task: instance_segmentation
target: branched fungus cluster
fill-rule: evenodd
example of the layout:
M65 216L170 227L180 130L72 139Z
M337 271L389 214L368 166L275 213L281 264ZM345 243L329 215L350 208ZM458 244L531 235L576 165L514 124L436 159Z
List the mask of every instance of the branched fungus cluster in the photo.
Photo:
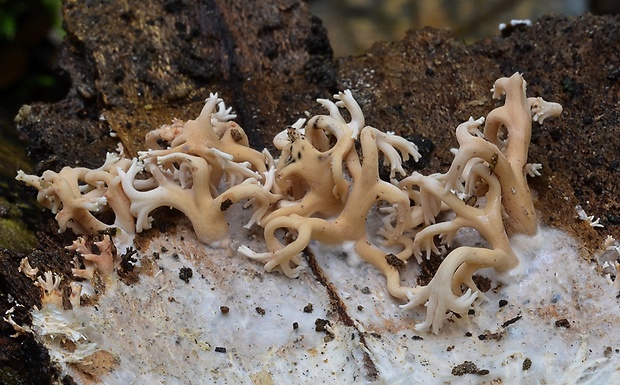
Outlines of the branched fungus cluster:
M416 329L438 332L450 312L466 317L469 308L480 292L473 280L473 274L484 267L505 271L516 266L518 262L507 237L512 233L534 234L537 229L537 219L525 174L537 175L541 165L526 163L532 122L559 115L562 109L558 104L526 96L526 84L519 73L507 78L499 78L492 89L494 97L506 96L504 105L491 111L486 118L470 119L456 128L458 145L452 165L445 174L424 175L416 172L407 175L402 161L419 158L416 146L400 136L365 125L363 112L349 90L335 95L336 102L320 99L328 114L300 120L276 136L273 141L279 157L252 149L242 128L231 120L236 117L215 93L210 96L198 118L185 122L177 120L149 133L145 139L149 149L132 160L111 153L102 167L94 170L65 167L59 172L47 171L40 177L19 173L17 178L39 190L38 201L55 214L61 232L68 228L77 234L91 234L115 227L128 236L151 227L151 212L160 207L175 208L188 217L199 240L213 247L227 247L229 239L226 211L232 204L242 201L253 209L249 226L257 225L263 228L266 251L255 251L246 246L239 247L239 253L265 264L266 271L278 269L291 278L298 276L303 266L302 252L312 240L329 244L351 243L359 256L386 276L388 293L407 302L405 309L427 305L427 318ZM418 262L450 245L460 228L475 228L488 243L487 247L459 246L446 256L433 278L427 285L402 286L400 272L413 255ZM81 277L91 277L94 269L110 273L110 258L96 257L77 243L73 248L86 256L87 266L74 272ZM369 234L367 220L373 210L381 216L382 226L377 234ZM390 169L389 182L379 177L380 160ZM347 121L340 112L344 107L350 117Z

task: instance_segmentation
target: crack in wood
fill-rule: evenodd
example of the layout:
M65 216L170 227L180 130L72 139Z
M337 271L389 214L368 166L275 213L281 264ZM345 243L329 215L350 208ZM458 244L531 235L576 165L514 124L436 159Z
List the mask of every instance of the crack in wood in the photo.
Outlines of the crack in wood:
M370 381L377 381L379 378L379 371L372 358L369 353L370 349L367 343L364 335L357 326L354 320L349 314L346 305L339 295L336 289L328 278L323 270L319 265L313 253L307 247L304 251L308 264L313 274L319 283L324 286L327 292L332 313L337 315L337 320L341 322L345 325L354 328L358 336L360 342L363 347L363 366L366 371L365 376Z

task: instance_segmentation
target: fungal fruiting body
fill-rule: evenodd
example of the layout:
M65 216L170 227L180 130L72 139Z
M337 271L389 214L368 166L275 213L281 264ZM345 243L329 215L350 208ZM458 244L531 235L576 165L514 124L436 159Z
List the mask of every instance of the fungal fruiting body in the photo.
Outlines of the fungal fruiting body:
M77 234L92 234L114 227L131 236L151 227L152 212L161 207L177 209L188 218L198 239L209 246L228 246L228 226L226 211L230 205L242 201L253 209L249 226L258 225L263 229L266 250L253 250L246 246L239 247L239 253L265 264L265 271L279 270L289 277L298 277L303 267L302 253L312 240L330 244L352 243L357 254L386 276L388 293L407 302L405 309L427 304L427 318L416 329L438 332L450 311L466 317L470 305L480 295L472 275L482 267L506 271L519 264L507 238L514 233L536 233L537 220L525 174L539 175L540 165L526 163L533 119L541 123L545 118L559 115L562 107L539 98L526 98L526 84L520 74L497 79L493 88L494 97L505 95L505 104L491 111L486 118L470 119L457 127L456 136L459 146L451 167L443 174L424 175L417 172L407 174L402 162L420 156L414 144L397 135L367 126L361 108L348 90L335 95L336 102L319 98L329 114L300 120L276 136L273 141L279 157L250 148L244 129L231 120L235 117L216 94L211 94L197 119L184 122L178 119L146 135L146 142L150 149L139 153L139 158L130 160L119 155L109 155L103 166L95 170L66 167L58 173L47 171L40 177L19 173L17 178L39 190L38 201L55 213L61 231L69 228ZM449 252L428 285L402 285L400 272L412 256L419 262L442 249L435 239L449 246L460 228L475 228L488 243L486 247L463 245ZM73 247L84 254L85 269L76 268L73 274L89 278L95 270L111 272L110 258L96 257L77 244ZM370 212L379 212L382 225L377 236L367 233ZM389 169L389 181L380 180L379 174L380 158ZM101 221L101 212L113 212L114 223ZM286 240L276 234L282 229L292 237ZM453 219L445 220L445 212L453 212ZM340 111L346 109L349 121Z

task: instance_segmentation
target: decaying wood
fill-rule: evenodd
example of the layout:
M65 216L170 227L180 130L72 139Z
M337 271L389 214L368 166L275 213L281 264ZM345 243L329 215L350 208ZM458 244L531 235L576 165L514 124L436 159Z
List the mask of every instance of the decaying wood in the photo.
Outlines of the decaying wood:
M419 143L424 161L409 167L430 172L445 171L452 157L447 150L455 145L454 128L470 116L479 117L496 105L488 91L496 78L522 71L532 93L564 105L563 118L534 126L529 161L544 163L544 174L532 181L543 223L571 230L584 240L589 249L595 248L607 233L619 238L620 212L618 201L618 101L620 93L620 63L616 38L620 31L617 19L586 16L575 19L547 17L533 26L468 46L453 40L448 32L427 29L410 33L402 42L377 44L364 56L334 60L325 31L304 2L291 0L263 2L217 0L144 2L67 0L64 5L66 35L59 64L73 82L66 99L54 104L36 103L21 112L17 122L23 136L29 143L29 155L37 162L35 173L68 165L99 166L106 152L114 149L119 139L131 155L141 148L144 133L176 117L183 119L196 116L209 92L218 92L235 110L254 147L269 146L267 139L302 117L305 110L317 110L315 99L349 87L360 103L370 125L407 136ZM9 338L12 328L0 322L0 363L33 383L48 383L54 375L45 352L29 337ZM0 250L1 314L13 305L5 299L9 294L27 307L38 304L38 289L15 270L24 255ZM30 257L33 265L67 275L70 267L64 249L67 238L58 236L47 212L44 241ZM575 219L574 205L581 204L588 213L602 218L606 232L596 232Z

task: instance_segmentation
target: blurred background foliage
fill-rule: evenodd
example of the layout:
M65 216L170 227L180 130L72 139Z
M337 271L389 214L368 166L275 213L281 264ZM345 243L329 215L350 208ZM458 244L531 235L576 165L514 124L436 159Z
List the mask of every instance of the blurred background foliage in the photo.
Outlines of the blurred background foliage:
M365 52L374 42L382 40L392 41L401 39L409 28L417 29L427 26L452 30L456 38L469 43L488 36L493 36L499 34L498 23L508 23L513 19L529 19L534 20L546 14L561 14L569 16L575 16L589 11L595 13L617 13L620 8L620 1L615 0L423 0L308 0L313 13L322 19L327 29L336 56L356 55Z
M0 104L2 109L16 111L25 100L48 100L57 97L54 93L54 88L58 80L54 68L57 50L64 34L61 27L62 23L60 8L61 0L0 0Z
M0 38L11 40L15 39L18 31L18 27L22 29L27 29L29 23L19 23L35 11L40 17L42 14L46 22L43 26L48 28L62 35L60 11L61 4L61 0L44 0L36 1L12 0L2 0L0 3ZM32 18L28 21L32 22Z
M31 164L14 127L13 119L22 105L34 101L49 101L60 100L65 96L69 83L68 78L56 69L56 57L63 36L60 0L0 0L0 248L5 248L20 252L27 252L36 245L36 239L31 230L36 224L41 210L14 180L17 170L22 169L28 173L31 169Z

